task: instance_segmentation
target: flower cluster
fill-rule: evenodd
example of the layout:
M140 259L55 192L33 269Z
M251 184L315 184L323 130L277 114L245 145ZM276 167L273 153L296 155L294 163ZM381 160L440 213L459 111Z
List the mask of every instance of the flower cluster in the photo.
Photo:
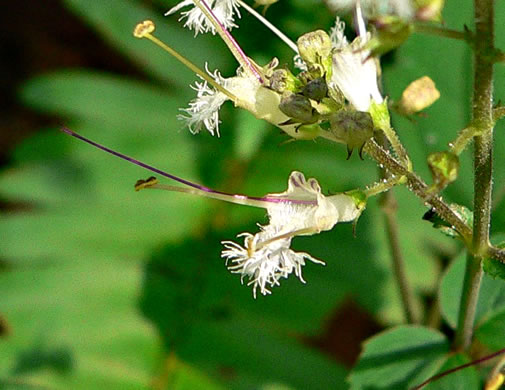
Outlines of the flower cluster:
M224 78L218 71L197 73L202 80L194 85L197 95L180 117L194 134L205 128L213 135L219 136L219 109L225 101L230 100L238 107L246 109L258 118L270 122L295 139L311 139L321 136L347 144L349 158L355 146L359 149L360 156L365 143L373 134L374 124L369 113L372 103L380 104L384 101L377 84L378 66L366 46L370 38L360 8L356 8L357 39L349 43L344 34L345 24L338 17L329 34L320 30L305 34L289 46L296 50L295 65L300 71L296 76L285 68L279 68L279 61L275 58L264 66L259 66L246 56L227 31L234 27L239 5L248 6L237 0L184 0L167 13L171 14L187 6L193 7L181 14L186 20L184 25L197 32L218 32L240 64L234 77ZM306 180L301 172L293 172L290 177L287 191L258 198L224 194L195 185L188 192L231 202L266 208L270 224L262 226L256 234L243 233L238 236L243 242L224 241L222 256L231 272L238 273L252 285L255 298L258 289L264 296L284 278L293 273L303 282L302 267L306 261L325 264L305 252L296 252L291 249L291 242L294 236L315 234L332 228L337 222L356 221L365 205L365 197L342 194L325 197L315 179ZM159 184L150 183L147 188L162 188ZM145 188L147 183L142 182L140 187Z
M321 30L310 32L302 36L294 43L283 37L296 52L296 65L301 71L296 75L284 67L279 67L279 61L274 57L266 66L259 66L244 54L228 32L233 27L239 4L251 12L250 7L239 0L184 0L167 13L171 14L187 6L193 8L182 13L186 27L198 32L218 32L240 64L234 77L225 78L217 71L201 70L177 52L160 41L153 34L155 27L151 20L140 23L133 33L137 38L147 38L177 58L201 78L193 87L198 94L180 116L192 133L199 133L204 127L213 135L219 136L219 109L227 100L276 126L292 137L298 139L312 139L320 136L346 144L349 158L354 147L358 147L360 156L366 142L372 137L376 123L371 117L372 108L385 103L377 84L377 65L366 45L369 40L360 8L356 9L357 38L349 44L344 34L344 23L337 18L335 26L328 34ZM268 195L259 198L223 193L187 181L107 148L64 128L67 133L107 152L178 182L184 186L169 186L160 184L155 178L139 181L135 189L154 188L188 193L238 204L265 208L270 221L255 234L244 232L238 236L244 242L223 241L224 248L221 255L230 271L241 275L241 281L247 279L255 298L258 291L265 296L285 278L294 273L303 283L302 268L307 261L325 264L307 253L291 250L291 241L296 236L311 235L330 230L338 223L356 221L365 207L368 194L358 190L324 197L316 179L306 179L302 173L295 171L290 174L287 191ZM276 1L268 0L261 3L268 6Z
M217 73L207 72L218 85L210 85L205 81L199 82L193 87L197 92L197 96L180 117L185 121L191 132L196 133L205 128L213 135L219 135L219 119L218 112L222 104L227 100L233 101L236 106L247 110L260 119L268 121L295 139L312 139L318 137L325 137L347 144L349 156L356 145L361 150L371 131L362 132L357 142L349 137L351 132L336 125L347 121L342 121L342 110L368 112L373 101L379 105L384 101L377 84L377 63L365 46L369 40L361 12L357 12L356 19L359 35L353 42L349 43L344 34L345 24L337 18L335 26L329 35L320 30L306 34L298 39L296 47L295 67L303 70L296 76L284 68L278 68L279 61L275 58L264 67L259 66L246 57L234 77L224 78ZM201 1L190 12L198 12L199 18L190 19L195 22L189 27L199 31L207 31L210 24L209 17L215 18L213 25L225 25L227 20L233 19L236 9L232 6L224 7L224 2L215 1L208 4L212 12L223 6L227 11L227 15L214 13L205 14L201 13ZM188 3L183 1L169 12L174 12ZM225 88L226 94L215 87ZM330 127L330 132L323 129Z

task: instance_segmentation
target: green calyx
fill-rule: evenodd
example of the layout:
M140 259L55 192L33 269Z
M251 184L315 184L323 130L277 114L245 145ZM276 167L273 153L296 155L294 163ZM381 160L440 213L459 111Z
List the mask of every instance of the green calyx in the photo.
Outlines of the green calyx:
M370 107L369 112L373 121L375 128L384 130L390 127L390 116L386 98L382 103L377 103L372 99Z
M373 136L374 128L374 123L370 114L366 112L342 109L330 117L330 130L333 134L336 137L347 144L347 150L348 154L347 159L349 159L353 152L354 148L358 148L360 158L363 159L362 154L363 148L366 142Z
M287 69L277 69L270 74L269 81L270 85L269 86L271 89L279 93L290 92L294 93L300 91L304 84Z
M365 209L367 202L367 197L366 193L361 190L357 189L353 190L346 192L345 191L345 195L351 197L355 204L358 209L362 211Z
M442 152L437 152L429 154L427 161L433 177L434 184L439 191L457 179L459 168L459 159L457 155L451 152L444 151Z

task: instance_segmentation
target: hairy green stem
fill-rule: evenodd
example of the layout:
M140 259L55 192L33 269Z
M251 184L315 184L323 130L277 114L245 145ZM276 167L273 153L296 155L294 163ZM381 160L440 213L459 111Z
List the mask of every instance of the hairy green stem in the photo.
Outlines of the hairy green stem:
M382 164L388 171L394 175L400 175L406 178L408 189L413 192L428 205L432 207L437 214L448 223L455 228L461 236L463 240L467 243L471 241L472 234L472 230L450 206L438 195L434 196L428 192L428 186L416 173L412 172L391 155L391 153L380 146L375 139L370 139L366 144L364 150L380 164ZM505 262L505 253L503 253L503 258Z
M475 135L476 130L473 126L469 126L460 131L460 132L455 140L449 144L451 152L457 155L459 155L463 152L466 147L473 139Z
M466 350L470 345L472 337L476 310L477 308L478 298L483 272L481 264L482 260L481 256L475 256L468 254L466 262L464 282L463 283L463 290L460 304L460 308L458 320L458 326L453 345L453 350Z
M468 256L463 287L458 324L453 346L454 350L467 350L471 343L476 309L482 276L482 261L488 255L490 222L491 214L493 129L494 123L492 102L493 84L493 59L491 55L494 51L494 0L474 0L476 28L474 50L474 92L472 105L473 122L480 135L475 137L474 156L474 223L471 255Z

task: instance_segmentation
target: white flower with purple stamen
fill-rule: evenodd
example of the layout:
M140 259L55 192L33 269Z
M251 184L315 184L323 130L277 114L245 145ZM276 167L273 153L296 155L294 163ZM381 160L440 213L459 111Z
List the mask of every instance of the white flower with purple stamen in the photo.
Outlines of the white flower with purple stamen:
M170 15L177 12L182 8L189 6L192 6L191 10L182 12L180 20L187 19L183 26L195 31L195 36L200 33L212 32L212 35L216 33L215 27L208 19L206 15L202 12L200 8L196 6L193 0L184 0L169 10L165 15ZM224 28L229 30L236 27L235 20L235 13L240 19L239 4L236 0L207 0L207 5L215 16L224 27Z
M222 257L226 259L229 270L249 279L248 285L252 285L254 298L258 288L263 295L270 294L269 288L278 285L281 278L286 278L293 272L303 283L302 268L307 260L321 264L325 263L304 252L295 252L290 247L292 238L301 235L313 235L322 231L331 230L336 223L353 221L359 217L361 210L352 197L344 194L339 194L327 197L322 194L317 180L313 179L306 180L303 174L295 171L291 173L288 184L288 190L279 194L268 194L264 199L270 222L268 226L260 226L261 231L253 235L249 233L243 233L238 236L244 238L243 246L231 241L223 241L225 248L222 253Z
M254 298L258 287L262 295L270 294L269 288L279 285L281 278L286 278L293 272L303 283L302 270L306 259L316 263L325 264L306 253L293 251L290 246L293 237L303 235L312 235L332 229L338 222L349 222L358 219L365 206L364 199L346 194L338 194L330 196L324 196L317 181L313 178L306 180L301 172L292 172L289 178L287 191L280 193L269 194L263 197L254 197L224 193L190 182L103 146L80 135L67 128L63 128L62 131L108 153L184 185L185 187L159 184L155 178L138 181L135 187L138 190L147 188L167 190L192 194L243 205L266 208L270 224L261 227L257 234L243 233L238 236L244 238L244 247L232 241L223 241L224 249L221 256L226 259L226 264L229 270L249 279L248 284L253 286Z

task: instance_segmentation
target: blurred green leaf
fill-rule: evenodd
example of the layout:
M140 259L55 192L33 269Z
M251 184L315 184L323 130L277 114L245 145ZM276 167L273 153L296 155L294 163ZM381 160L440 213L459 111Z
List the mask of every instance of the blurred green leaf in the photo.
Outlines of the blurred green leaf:
M479 374L475 367L467 367L467 368L451 373L444 377L428 384L425 388L427 390L454 390L458 389L463 390L480 389L480 383ZM471 362L464 354L456 354L448 358L436 374L438 374L465 364Z
M186 86L195 80L195 75L184 66L161 49L145 39L138 39L133 36L133 29L139 23L147 19L153 20L157 28L155 33L157 37L184 55L203 69L205 62L208 62L211 69L218 68L222 71L229 70L223 66L227 63L234 63L234 59L217 37L210 34L199 35L196 40L192 32L184 28L176 22L176 16L164 17L162 8L156 12L151 9L141 6L138 1L128 0L91 1L79 0L64 0L67 7L86 21L116 48L120 50L144 70L162 80L168 81L172 86L171 91L177 92L178 98L191 96L193 92Z
M449 343L445 336L436 330L415 326L401 326L383 332L373 337L365 342L363 351L356 366L352 370L349 380L353 389L404 389L416 385L434 374L446 360L449 349Z
M63 70L50 74L46 74L29 80L21 90L21 98L28 105L35 109L60 116L72 118L74 120L92 120L102 124L102 132L106 134L115 131L124 131L121 127L126 125L130 129L135 129L137 133L144 131L168 132L168 130L174 131L176 126L181 127L174 119L179 107L186 103L175 98L160 88L150 86L145 83L125 79L116 75L80 70Z
M455 259L447 271L442 280L439 292L439 296L442 315L451 327L455 328L457 325L466 261L464 254ZM477 325L491 316L505 307L505 283L501 280L494 280L484 273L480 290L475 320Z
M272 297L278 296L287 308L278 305L279 300L261 299L253 300L251 288L241 285L239 276L228 274L218 254L222 248L215 234L208 234L201 240L189 240L178 246L171 246L158 253L146 266L141 303L141 310L156 326L162 337L168 351L173 351L190 362L201 367L234 388L259 388L262 383L284 383L295 388L344 388L345 370L316 352L312 352L300 342L298 324L290 317L294 314L301 317L300 321L318 322L318 311L311 307L311 302L323 300L322 292L329 292L309 274L310 284L305 289L293 275L276 288ZM311 264L304 268L311 268Z
M2 341L2 357L0 361L1 377L51 388L56 385L60 388L137 388L145 386L149 380L150 372L157 349L151 330L137 314L133 302L140 273L137 264L95 256L96 259L53 266L22 268L0 273L3 295L10 298L3 301L2 314L8 323L11 331L7 338Z
M483 262L483 266L484 272L492 278L495 279L500 279L505 280L505 264L501 263L500 261L489 258L485 258Z
M505 328L505 309L494 312L491 316L478 327L475 332L475 337L482 343L486 345L489 349L495 350L502 349L505 345L505 332L503 331Z

